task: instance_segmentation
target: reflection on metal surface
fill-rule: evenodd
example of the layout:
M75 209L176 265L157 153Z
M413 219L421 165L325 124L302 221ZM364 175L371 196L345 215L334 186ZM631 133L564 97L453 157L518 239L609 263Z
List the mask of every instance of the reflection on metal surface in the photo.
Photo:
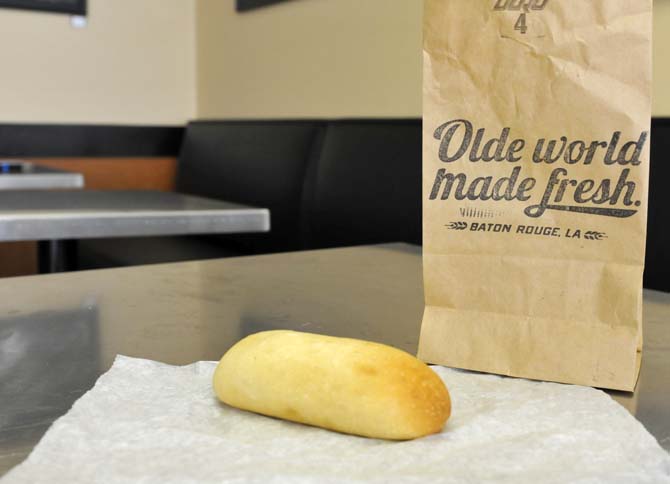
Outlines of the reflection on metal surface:
M83 188L84 184L84 178L82 174L47 167L28 162L13 160L0 160L0 190L18 190L41 189L76 189Z
M644 320L644 346L640 379L634 395L628 397L635 401L635 415L641 422L659 441L664 448L670 451L670 294L654 291L645 291Z
M47 311L3 319L0 323L0 421L0 457L0 465L17 464L37 442L55 418L66 412L76 400L92 386L100 373L98 334L98 319L95 306L64 311Z
M270 215L268 209L251 207L217 200L169 192L147 191L84 191L23 190L19 191L0 191L0 240L6 241L136 236L258 232L269 231Z
M190 262L0 280L0 465L0 476L27 454L54 418L63 414L81 393L92 386L96 376L108 369L117 354L153 359L171 364L186 364L200 360L216 360L239 339L251 333L269 329L291 329L381 342L416 353L423 306L421 248L402 244L385 245ZM645 348L639 385L636 394L618 394L614 397L630 409L667 450L670 446L670 294L645 292ZM14 355L4 356L8 347L24 348ZM11 411L5 410L5 401L11 401Z

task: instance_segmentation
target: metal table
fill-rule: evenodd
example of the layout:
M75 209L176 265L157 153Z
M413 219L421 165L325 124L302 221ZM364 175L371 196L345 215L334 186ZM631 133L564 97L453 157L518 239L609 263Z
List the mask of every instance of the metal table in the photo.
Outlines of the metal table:
M73 402L92 386L99 375L109 368L117 354L153 359L173 364L185 364L200 360L216 360L241 337L262 330L285 328L366 339L390 344L411 352L416 352L423 304L420 248L403 244L385 245L224 259L16 278L0 281L0 443L0 475L24 459L54 419L66 412ZM613 393L614 398L635 414L666 449L670 449L670 406L668 402L670 383L670 294L645 292L645 350L640 380L636 394Z
M114 237L258 232L269 231L269 210L262 208L257 208L215 200L169 192L147 191L0 191L0 241L40 240L46 242L40 244L40 272L58 272L66 269L65 246L60 241L72 239Z
M83 174L46 167L29 162L5 159L0 161L0 190L52 189L79 189L84 187L84 179Z

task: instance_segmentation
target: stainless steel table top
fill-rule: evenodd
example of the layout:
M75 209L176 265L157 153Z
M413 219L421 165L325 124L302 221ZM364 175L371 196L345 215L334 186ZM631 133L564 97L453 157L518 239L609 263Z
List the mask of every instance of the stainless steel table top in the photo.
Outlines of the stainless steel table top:
M84 187L84 178L82 174L78 173L55 169L28 162L5 159L0 159L0 190L52 189L79 189Z
M415 353L417 346L423 302L420 248L403 244L388 245L246 257L39 276L0 280L0 474L24 459L54 419L66 412L73 402L92 386L99 375L109 368L117 354L154 359L176 365L219 358L231 345L244 336L257 331L284 328L380 341ZM670 294L645 292L645 348L640 382L635 394L617 393L613 395L643 423L667 450L670 446Z
M0 241L97 238L107 237L257 232L268 231L270 214L267 209L257 208L210 199L169 192L146 191L0 191Z

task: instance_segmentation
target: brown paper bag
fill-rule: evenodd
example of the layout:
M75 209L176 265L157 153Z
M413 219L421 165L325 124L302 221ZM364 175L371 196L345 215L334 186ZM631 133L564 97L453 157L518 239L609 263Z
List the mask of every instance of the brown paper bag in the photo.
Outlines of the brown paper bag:
M424 126L423 159L425 308L418 355L427 362L499 374L633 391L637 380L641 351L642 292L649 154L652 0L426 0L424 15Z

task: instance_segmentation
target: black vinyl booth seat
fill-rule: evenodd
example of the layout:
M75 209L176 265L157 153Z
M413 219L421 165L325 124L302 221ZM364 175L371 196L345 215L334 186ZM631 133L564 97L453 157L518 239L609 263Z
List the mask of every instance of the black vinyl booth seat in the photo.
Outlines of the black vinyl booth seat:
M191 123L187 128L180 155L177 179L177 190L181 192L226 200L233 200L248 205L269 208L271 215L271 231L263 234L237 234L212 237L231 250L243 253L261 253L296 250L301 249L301 200L307 166L314 153L320 127L311 122L203 122Z
M670 119L652 119L649 195L648 210L646 256L644 281L645 287L670 292L670 190L666 187L670 180Z
M174 237L96 239L80 241L78 263L80 269L122 266L290 251L317 248L389 242L421 243L421 120L272 121L198 121L187 124L178 162L177 191L267 208L271 215L271 230L267 233Z
M421 126L418 121L376 122L332 122L325 129L321 140L317 162L310 165L304 195L304 221L303 225L306 245L310 248L325 248L397 241L421 244Z
M199 121L188 123L183 139L179 159L177 186L181 192L268 208L271 214L271 229L270 233L204 236L90 240L81 240L79 248L79 265L81 269L179 261L386 242L421 243L421 119L396 120L282 121ZM670 178L670 165L666 160L670 145L670 120L655 119L652 126L651 167L645 287L670 291L670 191L663 186Z

